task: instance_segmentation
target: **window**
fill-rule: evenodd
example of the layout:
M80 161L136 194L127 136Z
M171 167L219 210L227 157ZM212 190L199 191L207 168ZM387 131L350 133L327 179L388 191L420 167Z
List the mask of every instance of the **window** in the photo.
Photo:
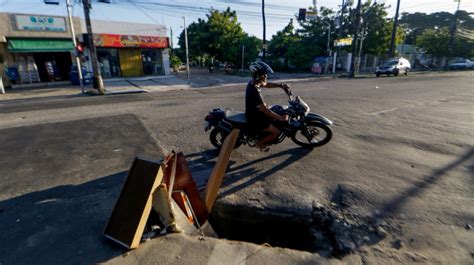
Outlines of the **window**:
M164 71L162 61L162 50L160 49L142 49L141 52L143 68L143 71L144 75L163 75Z

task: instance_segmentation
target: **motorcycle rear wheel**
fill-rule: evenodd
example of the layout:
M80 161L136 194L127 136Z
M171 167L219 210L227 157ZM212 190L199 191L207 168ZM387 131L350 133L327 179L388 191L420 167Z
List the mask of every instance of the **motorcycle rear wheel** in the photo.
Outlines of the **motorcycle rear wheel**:
M327 144L331 140L333 133L330 127L324 124L317 122L309 122L306 124L306 128L302 128L294 133L291 137L292 141L296 144L306 148L313 148L321 146Z
M221 148L224 141L228 134L227 134L216 128L215 128L211 131L210 136L210 141L213 146L219 149ZM242 143L238 138L237 141L234 147L234 149L237 149Z

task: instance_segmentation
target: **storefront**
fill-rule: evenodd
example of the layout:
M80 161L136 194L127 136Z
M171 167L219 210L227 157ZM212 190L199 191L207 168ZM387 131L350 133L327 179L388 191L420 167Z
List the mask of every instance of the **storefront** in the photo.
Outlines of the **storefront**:
M50 16L44 15L12 14L0 13L0 23L2 26L0 29L0 36L4 41L0 43L0 55L3 71L7 74L2 77L9 84L24 84L63 81L70 80L69 76L72 63L74 47L71 37L70 28L65 17ZM80 28L80 20L75 20L75 26Z
M74 49L72 41L67 39L47 39L25 38L7 38L7 43L8 50L12 55L19 74L19 83L49 82L69 80L69 74L72 64L71 53Z
M167 74L165 61L163 58L163 53L167 53L168 41L167 37L130 35L112 34L94 34L94 42L97 48L97 57L100 65L103 78L124 77L150 76Z

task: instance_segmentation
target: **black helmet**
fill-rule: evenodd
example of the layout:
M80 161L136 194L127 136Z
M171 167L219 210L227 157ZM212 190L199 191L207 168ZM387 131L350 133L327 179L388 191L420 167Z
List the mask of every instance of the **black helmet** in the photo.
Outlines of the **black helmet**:
M249 69L252 75L252 76L268 74L274 73L271 67L267 64L261 61L257 61L250 64Z

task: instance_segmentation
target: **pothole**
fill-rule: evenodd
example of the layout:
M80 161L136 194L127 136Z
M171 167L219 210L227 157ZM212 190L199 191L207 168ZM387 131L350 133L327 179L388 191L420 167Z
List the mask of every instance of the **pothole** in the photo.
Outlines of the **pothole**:
M312 208L312 212L305 215L297 214L293 212L276 212L268 210L256 209L240 206L233 206L223 205L218 203L213 210L210 221L219 238L263 244L267 243L273 247L280 247L312 252L316 252L325 257L341 257L364 245L372 245L384 238L386 234L382 232L382 225L368 218L364 220L345 217L335 209L316 204Z

